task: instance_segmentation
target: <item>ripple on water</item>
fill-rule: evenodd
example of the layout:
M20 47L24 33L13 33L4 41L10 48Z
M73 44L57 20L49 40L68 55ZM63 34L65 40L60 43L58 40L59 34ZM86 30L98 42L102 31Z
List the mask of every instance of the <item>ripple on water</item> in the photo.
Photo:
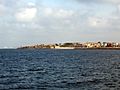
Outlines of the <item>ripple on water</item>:
M32 89L47 90L120 90L120 51L112 51L100 50L102 51L96 50L91 50L93 51L87 50L0 50L0 89L2 90L6 89L10 90L15 89L29 89L34 90Z

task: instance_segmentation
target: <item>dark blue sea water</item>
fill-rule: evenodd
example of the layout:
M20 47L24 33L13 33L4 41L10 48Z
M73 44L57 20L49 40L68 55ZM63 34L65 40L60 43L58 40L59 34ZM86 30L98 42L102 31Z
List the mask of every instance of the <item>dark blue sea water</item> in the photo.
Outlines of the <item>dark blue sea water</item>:
M0 88L1 90L5 89L12 90L17 89L22 90L26 89L26 90L30 89L31 90L120 90L120 51L118 50L48 50L41 49L35 50L29 50L25 49L27 50L0 50Z

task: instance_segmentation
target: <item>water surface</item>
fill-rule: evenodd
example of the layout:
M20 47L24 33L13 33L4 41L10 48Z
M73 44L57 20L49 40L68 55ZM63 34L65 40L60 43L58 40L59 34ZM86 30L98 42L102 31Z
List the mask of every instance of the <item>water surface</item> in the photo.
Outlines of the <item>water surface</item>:
M118 50L58 50L40 49L36 50L32 49L33 50L29 50L25 49L27 50L0 50L0 89L9 89L27 89L34 90L32 89L45 90L120 90L120 51Z

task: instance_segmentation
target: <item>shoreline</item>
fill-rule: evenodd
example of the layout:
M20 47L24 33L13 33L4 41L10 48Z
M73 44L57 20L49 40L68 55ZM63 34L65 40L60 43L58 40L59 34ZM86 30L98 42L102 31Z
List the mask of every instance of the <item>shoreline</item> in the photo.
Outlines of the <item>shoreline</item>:
M81 50L120 50L120 48L78 48Z
M54 48L16 48L21 50L32 49L45 49L58 50L120 50L120 48L73 48L69 49L71 48L66 49L62 48L60 49L56 48L58 49Z

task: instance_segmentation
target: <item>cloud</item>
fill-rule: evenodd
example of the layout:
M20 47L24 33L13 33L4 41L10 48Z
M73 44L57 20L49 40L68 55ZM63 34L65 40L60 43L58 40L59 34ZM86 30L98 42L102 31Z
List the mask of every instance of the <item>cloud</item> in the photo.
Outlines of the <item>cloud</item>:
M0 15L3 15L5 11L5 9L6 9L4 5L0 4Z
M46 16L50 16L54 13L52 8L46 8L44 9L43 10L43 11Z
M89 17L88 20L88 25L92 27L103 28L104 27L108 27L109 25L108 20L104 18L96 17Z
M34 4L36 3L28 2L28 6L33 6L34 7L36 5Z
M58 13L57 11L55 15L57 17L65 18L70 17L75 13L71 10L67 10L61 9L59 11L58 9Z
M78 41L83 40L81 41L98 40L115 40L120 41L119 39L120 29L120 5L118 0L72 0L72 2L69 0L62 0L59 2L64 1L64 3L59 3L59 6L53 4L56 4L50 1L42 0L43 2L47 2L47 4L43 5L39 0L35 2L35 0L0 0L3 3L0 3L0 14L3 14L1 19L0 17L0 31L1 29L0 36L0 41L2 42L0 46L17 46L23 44L29 43L33 44L33 43L50 42L59 42L63 41L64 42L73 40L74 41ZM24 22L31 22L29 23L22 23ZM54 1L57 2L59 1ZM77 3L79 2L80 4ZM111 4L113 5L108 5ZM63 37L66 36L68 37Z
M120 0L71 0L74 1L86 3L102 3L115 4L119 4L120 2Z
M33 7L28 8L30 7L25 8L20 9L20 11L15 14L16 19L19 21L30 21L34 19L35 17L37 12L37 8Z
M37 8L36 8L36 4L33 2L30 1L29 2L26 2L22 0L18 2L21 2L19 3L20 5L17 5L21 7L19 7L15 10L17 12L15 13L15 17L16 17L17 21L22 21L22 22L29 22L29 21L32 21L36 17L36 14L37 14ZM20 3L21 3L21 4Z
M45 15L45 16L49 16L57 18L68 18L74 15L74 12L72 10L58 9L49 8L45 8L44 7L43 12Z

